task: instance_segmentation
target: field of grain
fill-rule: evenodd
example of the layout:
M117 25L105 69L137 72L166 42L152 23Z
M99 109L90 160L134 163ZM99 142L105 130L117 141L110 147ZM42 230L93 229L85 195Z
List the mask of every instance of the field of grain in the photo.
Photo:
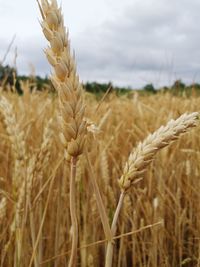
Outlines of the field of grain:
M56 96L37 92L29 93L29 86L25 84L23 97L13 93L1 93L0 104L1 123L0 154L0 249L1 266L67 266L71 248L71 225L69 203L69 187L70 163L64 160L64 150L59 138L58 107L58 100ZM199 266L200 256L200 212L199 208L200 194L200 179L199 154L200 148L199 127L196 127L166 148L159 152L145 173L143 179L129 189L126 194L117 225L116 236L123 235L114 241L114 251L113 266ZM121 192L118 181L123 172L123 168L132 149L149 134L168 122L172 118L176 118L185 112L191 112L199 110L200 98L178 98L168 95L161 95L142 97L133 94L133 98L118 98L113 95L108 96L100 105L91 95L86 96L86 116L89 122L87 127L89 135L86 144L91 165L89 168L85 152L81 155L77 165L76 184L76 211L78 218L79 235L78 240L78 257L77 266L104 266L106 241L91 180L96 178L110 224Z
M62 14L55 0L38 2L41 15L41 28L49 44L45 52L52 69L51 80L56 92L39 91L29 82L21 82L23 93L20 97L13 87L11 91L0 86L0 267L37 267L42 266L51 267L64 266L73 267L77 266L86 267L155 267L200 266L200 163L199 115L200 98L194 95L187 97L176 97L169 93L143 96L135 92L126 96L117 97L114 92L106 95L99 101L91 94L85 93L77 73L74 56L71 52Z

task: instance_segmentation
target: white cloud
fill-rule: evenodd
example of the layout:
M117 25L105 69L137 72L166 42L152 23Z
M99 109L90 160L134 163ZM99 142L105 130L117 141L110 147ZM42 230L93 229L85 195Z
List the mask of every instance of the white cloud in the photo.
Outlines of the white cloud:
M200 81L200 54L199 50L200 44L200 28L198 24L199 17L200 3L198 0L142 0L123 0L125 1L113 0L87 0L83 1L79 0L73 1L63 1L63 11L65 15L65 20L70 29L70 37L72 40L72 45L76 52L77 62L81 79L86 80L112 81L116 84L123 85L142 86L148 82L153 82L156 86L160 86L164 84L169 85L176 79L182 78L185 82ZM20 72L25 72L27 67L30 62L34 64L38 73L49 73L49 69L42 51L46 44L41 32L38 21L39 13L35 1L7 1L6 3L0 0L0 23L6 25L1 32L0 41L0 56L14 33L17 33L16 45L18 46L19 54L18 65ZM25 2L25 8L20 9L22 2Z
M158 86L165 84L169 85L175 79L181 78L187 82L192 82L194 78L200 82L200 64L199 60L200 56L199 48L200 44L200 29L198 26L198 11L200 8L200 2L196 1L183 1L177 0L172 2L165 0L144 0L142 1L136 1L126 9L118 18L107 23L103 23L98 29L91 29L80 36L75 41L76 49L80 66L80 73L83 69L83 76L94 77L106 77L110 80L116 81L122 84L139 85L144 85L147 81L155 83ZM77 45L84 42L84 46ZM83 67L86 62L86 68Z

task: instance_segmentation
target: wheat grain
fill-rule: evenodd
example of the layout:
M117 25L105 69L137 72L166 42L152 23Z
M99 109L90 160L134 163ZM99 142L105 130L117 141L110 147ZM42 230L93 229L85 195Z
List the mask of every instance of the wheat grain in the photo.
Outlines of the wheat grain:
M0 202L0 222L5 218L7 205L7 199L4 197L3 197Z
M195 112L190 114L184 114L176 120L170 120L165 127L161 126L158 130L151 134L141 143L132 151L124 168L123 174L119 181L120 188L125 191L129 189L132 184L137 181L137 179L142 177L147 167L151 162L154 158L155 154L162 148L167 146L177 139L182 134L189 130L189 128L197 126L197 121L199 117L199 112Z
M14 110L12 105L8 100L8 99L3 96L1 96L0 101L0 111L2 115L1 120L4 125L5 128L10 140L11 144L12 151L14 159L14 170L12 180L16 191L18 187L21 182L22 182L24 178L25 164L27 156L26 155L26 150L24 133L25 132L20 129L20 125L17 121Z
M184 114L176 120L170 120L165 127L161 126L158 130L148 136L143 142L139 144L136 148L130 155L124 169L123 174L119 180L119 184L122 192L121 193L115 213L113 219L111 228L113 236L116 234L117 224L118 219L120 211L121 210L125 195L128 189L130 189L131 185L135 183L140 180L145 171L147 166L151 163L155 155L159 150L168 145L178 138L182 134L189 130L189 128L197 126L197 121L199 118L199 112L194 112L190 114ZM113 241L109 241L107 246L105 267L112 267L113 251Z
M54 85L58 92L59 98L61 116L60 117L63 144L66 150L66 158L72 156L77 157L82 153L85 140L86 127L86 123L84 119L85 107L83 98L82 87L77 74L75 61L73 56L71 56L69 40L64 25L63 17L61 13L61 9L58 8L56 1L51 1L51 3L45 0L41 1L41 6L44 18L41 24L45 36L50 43L50 47L45 50L46 55L49 62L54 67L54 73L51 78Z
M85 141L86 129L86 123L84 119L85 110L85 106L82 93L82 86L76 71L76 66L74 56L71 55L68 35L64 26L64 22L61 10L58 6L56 0L49 2L46 0L41 0L41 5L39 4L43 20L41 24L42 26L43 32L46 38L50 42L50 47L46 49L45 53L49 62L54 68L54 73L51 78L53 84L58 92L60 109L61 138L65 151L65 160L71 160L70 191L70 209L72 224L72 251L68 266L76 266L78 238L78 226L76 212L76 201L75 197L76 193L75 179L76 175L76 165L78 158L78 156L82 154Z

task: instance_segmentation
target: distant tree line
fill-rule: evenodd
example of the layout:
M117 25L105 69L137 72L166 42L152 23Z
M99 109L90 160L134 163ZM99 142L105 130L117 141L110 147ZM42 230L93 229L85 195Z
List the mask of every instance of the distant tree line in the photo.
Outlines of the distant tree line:
M51 86L51 83L48 77L43 78L39 76L34 76L18 75L17 71L15 68L8 66L10 65L2 66L0 63L0 86L7 88L9 87L11 90L14 89L20 94L22 93L21 82L29 81L30 85L30 89L34 89L35 88L38 90L42 90L48 86Z
M48 77L43 78L39 76L32 76L18 75L17 70L9 65L3 66L0 63L0 84L3 88L7 88L7 86L12 89L12 88L16 90L20 94L22 93L21 82L29 81L30 89L43 90L47 90L54 91L53 84L52 86L51 82ZM184 84L180 79L174 82L170 87L165 86L161 88L155 88L153 84L150 83L146 85L141 89L134 88L138 93L146 95L156 94L160 92L164 93L169 92L175 95L179 96L183 95L188 96L195 92L195 94L200 95L200 84L196 83L189 85ZM113 86L112 82L104 83L92 82L88 82L83 85L85 90L98 96L107 93L114 92L118 95L130 94L133 92L133 88L128 87L121 87Z

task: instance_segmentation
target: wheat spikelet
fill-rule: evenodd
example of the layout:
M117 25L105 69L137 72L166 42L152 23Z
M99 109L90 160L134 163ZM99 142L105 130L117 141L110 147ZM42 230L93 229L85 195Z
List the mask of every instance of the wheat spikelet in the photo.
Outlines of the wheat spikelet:
M44 129L43 136L43 138L41 146L38 154L37 155L35 170L36 174L39 173L45 169L48 164L51 152L52 140L53 135L53 131L51 128L51 126L53 121L51 118L47 123Z
M11 143L12 151L15 162L14 168L13 183L16 189L21 181L23 181L23 177L25 165L26 157L26 150L24 132L21 130L16 118L12 104L3 96L1 96L0 101L0 111L3 116L2 116L1 120L8 135Z
M122 190L125 191L130 188L131 184L133 184L139 177L140 179L147 167L153 159L156 153L162 148L168 145L178 138L181 134L186 132L190 128L196 126L199 114L198 112L194 112L190 114L185 113L176 120L170 120L165 127L161 126L158 130L151 134L141 143L137 146L135 150L131 153L127 162L124 169L123 174L119 180L119 184Z
M50 155L50 150L52 142L52 133L53 133L50 127L52 123L52 120L49 120L44 130L42 143L40 149L38 153L31 156L29 158L26 170L26 176L22 182L21 186L19 187L17 200L15 206L15 212L13 220L10 227L10 231L11 237L15 234L17 239L18 235L20 235L20 231L22 223L22 219L24 214L24 210L22 210L23 206L23 204L29 202L31 197L31 191L33 187L35 182L38 182L37 178L36 180L37 175L40 175L47 165ZM17 252L20 248L20 247L16 250ZM9 242L8 245L9 247Z
M109 184L110 177L109 172L109 167L107 155L105 151L103 151L101 155L101 159L100 163L101 167L102 177L105 187L107 187Z
M11 141L12 146L14 155L16 159L20 160L23 158L25 158L26 153L25 146L25 142L23 138L24 133L20 129L16 119L12 104L8 101L5 97L1 96L0 101L0 110L3 115L4 118L3 119L4 125Z
M76 72L76 67L74 57L70 53L70 46L63 19L60 8L58 8L56 1L51 1L50 3L46 0L42 0L40 8L41 8L43 20L41 24L42 26L43 32L46 38L50 42L50 47L45 50L46 55L49 62L54 67L54 73L51 78L53 85L58 90L60 109L61 114L60 118L61 126L61 139L65 149L66 160L72 156L77 157L82 153L85 140L86 125L84 117L85 108L82 93L82 86L79 80L79 78Z
M37 176L41 174L42 172L46 167L48 163L50 155L50 151L52 143L52 137L53 133L51 128L52 120L53 119L50 119L44 129L42 143L39 152L35 155L31 156L28 163L27 172L27 177L26 181L24 180L20 189L20 193L19 194L17 207L19 211L20 210L25 194L27 194L27 197L30 198L31 190L32 187L35 181L38 182L38 180L36 180Z
M101 166L102 180L102 190L105 196L105 202L106 202L110 205L111 203L113 206L116 201L114 193L113 188L110 184L109 164L107 155L105 151L103 151L101 155L100 166Z
M33 180L33 176L36 159L35 155L29 159L27 169L27 178L23 180L23 182L19 189L18 196L15 207L15 215L11 224L10 229L12 235L16 230L18 228L20 228L21 222L21 217L22 219L21 212L21 211L24 201L25 196L27 202L27 198L30 196Z
M7 203L7 199L4 197L3 197L0 202L0 222L3 220L6 214Z
M15 227L20 225L20 211L22 207L24 200L25 196L27 201L28 200L30 199L31 191L36 179L36 176L40 174L45 168L47 165L50 155L50 150L52 142L52 135L53 133L51 129L52 120L49 120L45 128L44 127L43 138L42 143L39 151L37 154L33 154L29 159L27 166L26 175L26 179L24 179L21 185L19 190L18 197L15 210L15 217L12 224L11 225L11 232L13 232L15 228Z

